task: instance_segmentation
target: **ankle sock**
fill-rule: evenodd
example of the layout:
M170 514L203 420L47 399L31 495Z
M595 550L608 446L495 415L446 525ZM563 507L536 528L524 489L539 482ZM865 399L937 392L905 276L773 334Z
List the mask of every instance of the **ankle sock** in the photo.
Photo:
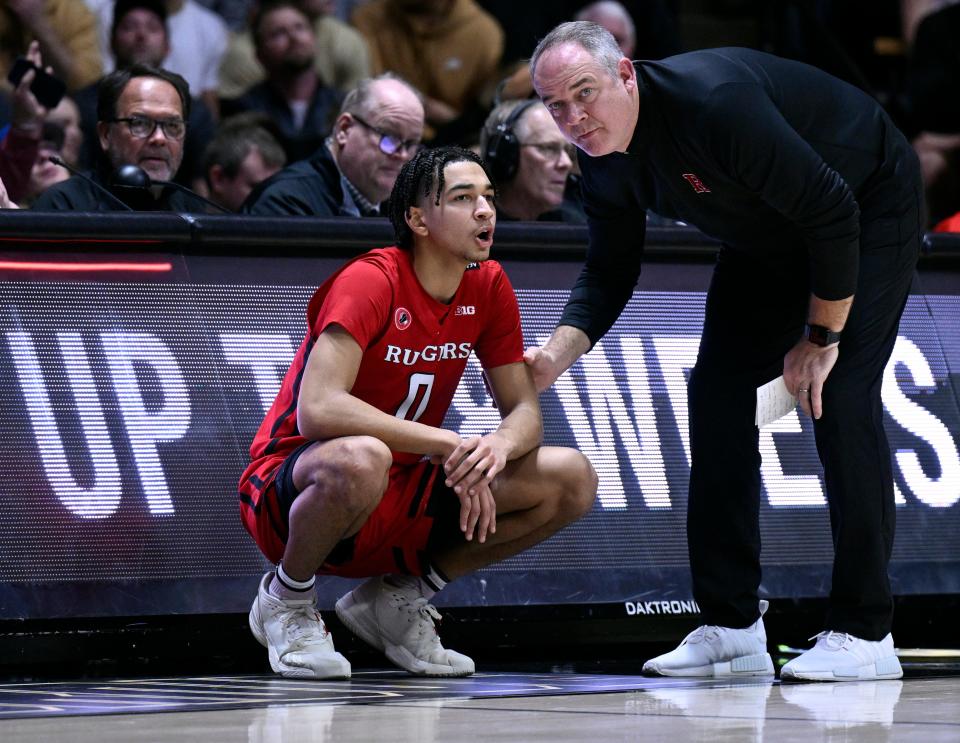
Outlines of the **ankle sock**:
M422 595L428 599L432 598L435 594L443 589L450 581L435 565L431 565L429 570L422 576L419 579Z
M269 589L270 594L277 598L283 599L300 600L311 597L315 582L315 576L311 576L309 580L305 581L297 581L286 574L281 563L278 567L271 582Z

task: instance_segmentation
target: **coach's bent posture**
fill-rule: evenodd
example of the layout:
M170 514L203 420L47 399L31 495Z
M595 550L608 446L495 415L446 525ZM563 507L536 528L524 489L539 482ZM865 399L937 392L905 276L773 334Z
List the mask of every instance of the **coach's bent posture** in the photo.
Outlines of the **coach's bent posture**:
M575 22L559 25L537 46L531 62L534 86L569 141L578 146L590 240L587 261L556 331L544 347L526 353L539 389L547 387L606 332L630 298L640 270L646 208L695 225L723 243L707 299L705 321L698 358L689 383L691 470L688 507L688 542L695 596L706 622L673 651L646 663L646 672L688 676L773 674L758 598L760 564L758 430L754 424L756 387L781 374L812 421L828 496L835 554L829 613L817 644L781 669L783 678L826 680L898 678L902 675L891 638L892 602L887 570L894 534L895 505L889 449L882 424L881 385L883 369L892 351L919 252L921 193L918 165L909 144L872 98L814 68L746 49L716 49L634 64L623 57L612 36L594 23Z
M286 677L349 678L350 664L336 649L315 607L314 574L372 578L336 602L337 615L350 630L412 674L461 677L475 671L472 659L441 646L433 622L440 616L428 600L448 581L537 544L590 510L598 482L586 457L574 450L539 446L543 426L532 375L524 364L519 312L514 292L500 265L488 259L496 221L491 180L475 154L449 147L421 152L402 168L389 200L398 246L370 251L347 265L319 288L308 307L308 332L251 447L252 461L240 482L242 521L263 552L279 568L264 576L250 615L251 631L268 649L272 668ZM503 419L499 427L485 436L466 439L440 426L472 351L480 359Z

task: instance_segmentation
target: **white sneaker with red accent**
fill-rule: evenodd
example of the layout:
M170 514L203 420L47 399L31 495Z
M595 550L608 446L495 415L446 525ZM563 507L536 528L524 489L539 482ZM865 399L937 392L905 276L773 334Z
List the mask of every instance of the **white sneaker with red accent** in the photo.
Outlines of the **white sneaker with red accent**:
M335 650L332 638L316 608L315 594L311 591L309 599L297 600L284 600L269 594L269 587L274 574L270 571L263 578L249 615L249 625L254 636L268 651L271 668L284 677L320 679L348 679L351 674L351 666L345 657Z
M418 580L400 576L385 576L372 578L342 597L336 604L337 615L345 626L368 644L384 653L389 660L414 675L459 677L473 674L476 666L471 658L443 647L440 642L436 627L441 615L421 594Z
M892 679L902 678L903 672L893 644L892 635L888 633L881 641L863 640L847 633L824 631L815 636L816 645L787 663L781 670L781 680L810 681L846 681Z
M676 649L647 661L642 668L644 673L666 676L695 677L728 677L773 676L774 672L772 660L766 648L766 635L762 617L768 607L768 601L760 600L759 605L761 615L755 623L746 628L740 629L711 625L702 625L688 635Z

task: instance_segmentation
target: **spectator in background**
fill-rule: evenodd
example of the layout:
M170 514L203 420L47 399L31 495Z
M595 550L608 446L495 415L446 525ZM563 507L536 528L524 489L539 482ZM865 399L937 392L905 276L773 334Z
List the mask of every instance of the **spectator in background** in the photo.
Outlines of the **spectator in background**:
M330 129L330 121L339 101L339 94L324 84L313 65L315 39L310 19L293 0L266 0L253 19L252 31L258 59L266 71L267 79L251 88L240 98L223 104L224 114L257 111L266 114L277 124L283 138L282 143L291 162L307 158L320 147Z
M56 125L63 131L63 141L59 149L59 154L67 163L76 167L79 164L84 143L84 133L81 126L81 115L76 102L70 96L64 96L56 107L50 110L45 118L45 122Z
M957 98L960 87L960 57L957 50L957 39L960 32L960 4L954 4L928 14L918 22L914 46L911 50L906 89L906 102L912 125L918 133L913 140L913 146L920 159L927 199L928 223L938 224L960 209L960 103Z
M83 136L78 124L79 117L75 103L65 95L55 108L49 110L39 103L30 88L36 73L31 71L24 76L14 93L11 122L0 141L0 176L9 184L10 198L26 206L48 187L70 176L65 169L50 162L49 157L54 155L64 158L70 165L75 165ZM33 41L28 49L27 58L37 66L43 68L43 63L38 42Z
M595 3L588 0L555 0L550 3L534 3L520 4L512 0L482 0L482 6L499 21L507 35L503 62L508 64L527 59L538 41L557 24L573 18ZM622 0L616 3L625 10L635 31L633 55L645 59L660 59L681 52L678 14L680 3L675 0ZM681 5L686 12L692 3L688 0ZM607 26L602 15L600 25Z
M492 93L503 49L504 34L496 20L471 0L373 0L356 10L352 21L370 44L373 72L393 71L408 80L424 97L424 108L434 143L465 141L479 130L486 113L478 102L487 91Z
M169 43L165 57L157 66L179 74L186 79L195 97L202 99L213 116L218 115L219 97L218 93L219 71L222 59L227 47L229 35L226 24L220 16L194 0L158 0L164 5ZM100 28L100 46L103 51L106 71L122 66L121 61L108 58L108 52L112 47L112 36L114 12L114 3L101 0L85 0L96 5Z
M11 201L19 201L26 191L33 165L36 159L44 122L49 111L36 99L30 88L36 73L31 70L26 73L13 93L9 125L0 130L0 177L5 183L5 193ZM26 57L36 66L42 68L43 64L39 42L35 41L29 45Z
M86 6L77 0L7 0L0 9L0 69L9 70L15 58L25 54L32 40L37 40L47 64L53 68L54 74L63 80L71 91L97 80L102 73L102 62L98 46L96 19Z
M2 179L0 179L0 209L17 209L19 207L9 196Z
M314 56L314 67L324 85L342 91L352 89L361 80L370 75L370 61L366 42L357 31L324 10L326 3L322 0L297 0L296 4L311 20L315 37ZM253 38L249 31L245 30L232 36L220 70L220 97L229 99L238 97L249 88L263 80L266 73L257 59Z
M99 89L97 135L104 157L100 159L98 168L85 177L75 176L47 190L33 206L38 210L117 211L127 208L140 211L156 211L205 212L208 206L201 201L169 186L132 187L114 179L113 174L123 165L137 165L152 181L168 181L173 179L182 161L186 120L190 107L189 87L182 77L168 71L137 64L110 73L101 83Z
M502 102L490 114L481 133L481 152L494 177L498 189L497 220L541 220L586 222L578 199L562 210L575 155L573 147L567 143L546 107L536 98Z
M281 145L271 133L254 119L241 115L224 121L206 151L204 158L204 170L211 199L233 212L238 212L246 199L255 186L277 172L285 165L286 157Z
M219 114L219 97L218 90L220 65L226 50L229 36L226 25L220 16L204 7L194 0L166 0L168 28L172 42L167 57L163 63L163 67L184 77L196 97L202 99L214 116Z
M575 20L593 22L607 29L613 36L625 57L633 60L636 47L636 29L632 19L624 6L615 0L604 0L592 3L584 8L575 16Z
M203 6L216 13L223 19L231 33L238 33L245 30L255 0L196 0Z
M424 110L416 91L405 82L388 73L362 82L345 97L331 136L310 160L295 163L258 186L251 194L243 208L244 213L260 215L345 216L381 216L381 203L387 199L402 166L411 159L419 148L424 126Z
M610 32L613 36L625 57L633 59L636 51L636 26L630 14L622 3L611 0L591 3L577 12L575 19L597 23ZM533 86L528 65L525 62L515 68L514 72L503 82L499 91L501 99L528 98L533 94ZM641 55L645 58L659 58L659 56ZM534 43L539 40L539 36Z
M29 207L49 188L68 179L71 175L66 169L50 161L51 156L63 157L63 151L65 139L65 132L60 125L49 121L44 123L42 135L26 189L19 203L23 207Z
M119 68L139 64L154 68L160 68L170 49L170 37L164 0L116 0L110 22L110 48ZM183 144L185 165L177 175L177 182L199 190L205 187L201 165L202 154L214 133L215 125L212 115L203 101L195 100L189 108L186 134ZM85 144L80 161L83 168L96 168L101 152L97 135L98 119L97 111L98 85L93 84L77 92L76 101L80 111Z

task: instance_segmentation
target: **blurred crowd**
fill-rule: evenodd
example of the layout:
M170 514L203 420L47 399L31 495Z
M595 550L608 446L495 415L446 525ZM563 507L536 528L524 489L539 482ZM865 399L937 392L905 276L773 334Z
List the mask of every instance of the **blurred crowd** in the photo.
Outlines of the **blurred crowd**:
M958 0L637 0L590 2L517 3L506 0L6 0L0 8L0 71L11 74L0 86L0 207L91 211L154 210L312 216L379 216L401 166L423 147L455 143L474 148L489 164L498 183L498 219L582 222L576 152L564 140L546 108L534 96L526 61L538 40L559 22L576 18L606 26L629 58L658 59L688 50L729 45L753 47L815 65L876 96L913 142L924 170L929 229L960 230L960 57L955 40L960 29Z

